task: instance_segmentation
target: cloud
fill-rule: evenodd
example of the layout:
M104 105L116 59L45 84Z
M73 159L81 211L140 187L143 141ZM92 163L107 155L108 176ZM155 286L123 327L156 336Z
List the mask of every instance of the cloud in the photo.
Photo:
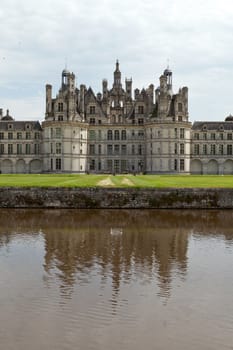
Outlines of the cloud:
M11 102L13 106L5 106L16 111L16 118L36 118L44 113L44 105L40 104L41 98L44 94L44 85L48 82L54 84L54 92L60 85L60 74L67 60L69 69L77 75L77 84L84 83L93 86L95 91L101 90L101 80L106 77L111 84L116 57L120 60L123 75L133 78L134 88L146 86L151 83L158 84L159 76L169 60L174 73L175 88L185 85L190 87L190 119L224 119L226 108L233 112L231 101L231 87L233 75L232 55L233 27L232 21L233 5L231 1L221 0L192 1L188 0L143 0L117 0L78 0L41 0L40 3L27 0L1 0L0 17L0 38L1 42L0 61L0 71L1 77L0 92L1 104L5 105ZM35 103L34 114L30 103ZM19 102L22 107L16 108Z

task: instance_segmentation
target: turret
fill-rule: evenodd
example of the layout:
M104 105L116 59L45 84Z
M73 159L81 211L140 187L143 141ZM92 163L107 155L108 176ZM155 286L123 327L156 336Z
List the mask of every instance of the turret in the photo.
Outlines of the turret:
M127 99L132 99L132 79L126 79L125 82L126 98Z
M52 112L52 85L48 84L46 86L46 116L48 116L48 114Z
M116 64L116 68L114 72L114 87L121 87L121 73L119 69L119 63L117 59Z
M102 83L102 87L103 99L107 99L108 95L108 83L106 79L103 79Z

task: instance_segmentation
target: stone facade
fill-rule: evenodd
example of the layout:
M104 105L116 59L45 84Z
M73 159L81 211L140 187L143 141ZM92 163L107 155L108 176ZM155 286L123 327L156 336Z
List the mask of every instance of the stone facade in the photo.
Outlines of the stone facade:
M75 75L66 69L62 73L61 86L56 97L52 97L52 85L46 85L46 108L45 119L42 123L36 122L17 122L7 113L5 117L0 109L0 169L2 173L31 172L106 173L156 173L165 174L188 173L211 173L216 174L233 173L232 146L232 139L233 123L230 117L223 123L199 122L193 124L189 123L188 106L188 87L180 88L177 93L173 93L171 69L166 68L160 78L157 90L152 83L145 89L132 91L132 79L126 79L123 87L119 63L117 60L113 78L113 83L110 88L106 79L102 81L102 92L95 94L92 89L82 85L76 88Z

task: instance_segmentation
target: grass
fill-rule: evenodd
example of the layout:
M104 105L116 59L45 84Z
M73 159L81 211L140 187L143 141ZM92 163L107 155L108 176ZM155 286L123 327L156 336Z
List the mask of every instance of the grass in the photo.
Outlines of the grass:
M173 187L174 188L233 188L233 176L229 175L222 176L212 175L182 175L135 175L137 176L129 175L87 175L65 174L0 174L0 187L97 187L101 186L106 187L114 187L161 188Z

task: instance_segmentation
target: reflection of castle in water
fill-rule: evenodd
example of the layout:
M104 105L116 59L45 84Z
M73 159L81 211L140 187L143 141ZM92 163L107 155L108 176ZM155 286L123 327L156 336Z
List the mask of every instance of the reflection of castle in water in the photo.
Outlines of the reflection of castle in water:
M186 275L188 239L190 233L215 233L217 226L218 233L225 234L226 239L233 240L231 229L233 218L233 214L228 212L180 211L134 211L116 210L106 211L102 210L96 211L50 211L46 210L30 211L24 210L15 212L4 210L0 212L1 227L0 232L0 245L10 243L11 235L18 228L18 232L34 234L42 233L45 246L44 269L48 275L55 276L63 294L72 289L75 284L82 284L89 283L93 278L93 272L101 277L101 286L109 282L109 276L111 276L112 298L116 300L122 283L130 283L132 279L138 279L139 283L144 283L157 280L160 296L169 296L173 274L174 273L182 278ZM9 222L9 215L13 218Z

